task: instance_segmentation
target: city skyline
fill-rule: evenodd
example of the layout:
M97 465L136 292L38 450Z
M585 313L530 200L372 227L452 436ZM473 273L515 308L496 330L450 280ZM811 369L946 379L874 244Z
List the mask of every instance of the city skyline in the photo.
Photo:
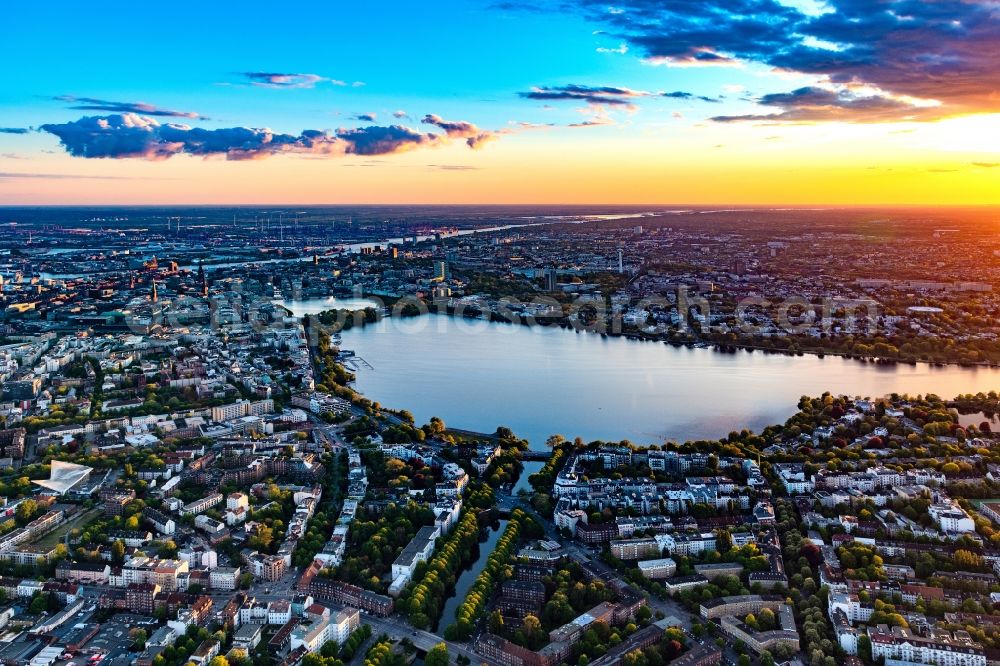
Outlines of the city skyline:
M993 74L1000 26L989 3L829 2L653 3L629 0L608 4L444 3L423 14L390 4L380 11L290 4L281 16L265 14L265 5L244 4L238 13L180 3L170 13L139 7L117 15L55 2L56 20L41 26L25 7L7 8L10 31L4 50L12 67L0 99L0 204L563 203L751 205L1000 204L1000 102Z

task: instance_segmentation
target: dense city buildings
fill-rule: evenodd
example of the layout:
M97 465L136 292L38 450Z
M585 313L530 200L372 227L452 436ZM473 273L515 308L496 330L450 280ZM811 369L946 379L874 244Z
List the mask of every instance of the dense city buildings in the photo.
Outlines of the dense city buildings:
M378 243L385 224L361 223L340 242L320 242L325 227L305 224L283 241L215 221L184 234L163 228L143 241L96 223L67 239L45 228L1 258L4 339L0 482L4 496L0 526L0 619L8 633L0 648L4 663L198 663L313 664L366 652L430 656L441 642L455 661L502 666L841 663L988 666L1000 645L1000 465L991 423L1000 409L997 393L802 397L785 423L698 441L522 440L506 426L480 433L430 417L423 425L402 405L384 406L356 390L358 373L388 371L349 349L346 331L385 320L442 317L502 320L501 303L531 327L544 319L627 337L695 345L720 344L879 357L882 364L930 355L934 360L991 363L992 338L973 331L935 354L949 330L939 313L901 308L990 306L991 291L960 266L939 266L932 285L914 261L907 284L876 284L860 274L856 247L819 254L816 243L837 228L827 214L802 212L822 230L771 239L727 213L710 232L680 217L598 221L589 217L470 233L483 223L466 221ZM805 247L825 266L826 282L881 307L879 343L847 330L838 318L799 317L797 334L779 333L761 309L753 339L734 333L735 298L805 286L804 266L789 254ZM686 293L719 311L685 330L675 296ZM303 300L331 305L299 317L285 306ZM337 298L370 298L358 312L337 308ZM603 314L573 308L604 302ZM317 234L305 252L304 233Z
M1000 0L759 0L393 3L118 4L5 2L0 120L0 666L1000 666Z

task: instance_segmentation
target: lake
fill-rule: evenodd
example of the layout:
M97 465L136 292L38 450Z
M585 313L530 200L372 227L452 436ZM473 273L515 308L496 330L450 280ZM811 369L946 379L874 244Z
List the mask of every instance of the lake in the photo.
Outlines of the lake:
M330 297L312 298L297 300L288 299L282 300L275 300L274 303L283 306L292 312L293 316L298 317L317 314L333 309L344 309L355 310L370 307L381 308L384 304L369 298L341 297L328 296Z
M717 438L746 427L755 430L784 421L795 412L799 397L824 393L877 396L893 393L935 393L943 397L1000 389L1000 369L918 365L878 365L834 357L767 355L760 352L722 353L702 348L676 348L660 343L635 341L554 328L523 326L429 314L414 318L388 318L369 326L343 331L343 344L374 367L357 371L356 387L363 395L388 407L411 410L420 425L436 415L452 426L490 433L503 424L541 450L549 434L614 441L628 439L639 444Z
M959 414L958 421L961 426L966 427L974 425L978 427L984 422L989 422L992 432L997 432L1000 427L1000 419L996 413L989 416L980 411L967 414Z

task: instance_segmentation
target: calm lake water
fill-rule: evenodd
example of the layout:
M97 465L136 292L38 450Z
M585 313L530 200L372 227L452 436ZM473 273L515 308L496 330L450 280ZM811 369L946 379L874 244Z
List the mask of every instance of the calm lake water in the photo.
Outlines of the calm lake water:
M868 364L836 357L766 355L760 352L719 353L709 349L690 349L541 327L527 327L435 315L413 318L387 318L371 326L343 331L343 347L354 351L375 368L358 370L356 388L368 397L389 407L409 409L420 424L435 416L456 427L489 433L504 424L540 450L549 434L616 441L625 438L637 443L716 438L743 427L755 430L784 421L795 412L799 396L828 392L875 397L894 392L933 393L949 398L961 393L1000 389L1000 369Z
M380 308L382 304L372 299L347 297L341 298L331 296L327 297L296 300L277 300L273 302L290 310L295 317L317 314L328 310L341 308L355 310L370 307Z
M992 431L996 432L1000 426L1000 418L995 414L988 416L981 412L976 412L968 414L959 414L958 423L964 427L966 427L974 425L978 427L984 422L989 422Z

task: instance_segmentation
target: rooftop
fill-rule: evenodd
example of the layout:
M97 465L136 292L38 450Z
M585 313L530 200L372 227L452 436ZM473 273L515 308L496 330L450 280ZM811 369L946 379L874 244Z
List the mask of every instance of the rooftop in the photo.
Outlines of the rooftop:
M86 466L68 462L53 460L51 464L49 480L33 480L32 483L62 495L66 493L76 485L88 479L93 468Z

